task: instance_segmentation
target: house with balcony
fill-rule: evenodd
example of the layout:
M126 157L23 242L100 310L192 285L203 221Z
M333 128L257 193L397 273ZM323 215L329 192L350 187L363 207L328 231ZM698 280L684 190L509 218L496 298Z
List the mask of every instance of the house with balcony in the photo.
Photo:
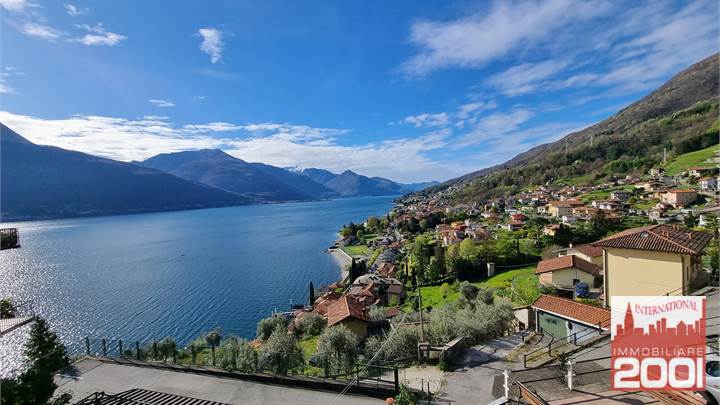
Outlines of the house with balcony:
M703 285L705 280L702 264L703 251L713 237L710 233L696 231L674 225L651 225L627 230L593 243L592 245L603 249L603 267L605 306L612 306L612 296L640 296L673 295L681 295L686 294Z

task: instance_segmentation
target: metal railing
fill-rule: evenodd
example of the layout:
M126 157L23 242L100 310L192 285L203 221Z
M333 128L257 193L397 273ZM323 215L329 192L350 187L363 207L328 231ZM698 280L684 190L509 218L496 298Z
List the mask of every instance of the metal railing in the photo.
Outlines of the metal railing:
M124 340L86 337L82 342L83 350L86 355L114 359L122 359L130 361L171 364L181 366L208 366L220 368L230 373L239 372L237 366L238 353L225 353L226 347L210 344L198 344L194 342L184 347L180 347L173 340L155 340L148 342L143 342L135 340ZM322 375L313 377L323 380L354 380L359 388L362 385L389 388L399 390L400 381L399 376L399 363L394 362L382 365L372 364L366 364L358 362L350 372L331 375L324 369ZM306 374L294 374L290 372L288 376L301 377L311 377ZM263 374L266 370L260 367L256 367L254 373ZM397 362L402 362L408 359L401 359ZM223 351L221 357L220 346Z

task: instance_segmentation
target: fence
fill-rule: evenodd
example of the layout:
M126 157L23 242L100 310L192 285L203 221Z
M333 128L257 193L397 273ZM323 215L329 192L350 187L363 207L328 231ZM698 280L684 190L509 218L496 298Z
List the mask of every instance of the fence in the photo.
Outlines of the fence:
M178 347L174 341L167 339L148 342L98 338L85 338L83 342L85 355L116 359L123 359L135 362L162 363L183 366L209 366L221 368L230 373L239 372L237 366L237 360L239 356L238 352L228 353L218 351L218 346L211 344L200 345L193 343L184 348ZM398 391L400 383L398 365L408 359L401 359L396 362L384 365L356 363L350 372L332 375L325 369L322 376L315 376L321 380L343 381L352 382L358 388L379 388ZM263 369L258 369L254 372L263 373ZM295 374L298 376L311 377L308 375Z

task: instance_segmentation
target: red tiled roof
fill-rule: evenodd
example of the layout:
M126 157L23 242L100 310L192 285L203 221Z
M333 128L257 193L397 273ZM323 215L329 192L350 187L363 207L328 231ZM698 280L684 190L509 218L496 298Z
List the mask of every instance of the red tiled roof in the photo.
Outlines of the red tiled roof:
M542 261L538 263L535 273L538 274L560 270L564 269L573 268L595 275L599 274L601 270L600 266L594 264L574 255L568 255Z
M701 254L705 247L713 237L711 234L692 230L673 225L651 225L648 226L630 229L611 236L593 243L593 246L608 248L621 248L663 252L696 255Z
M585 245L580 245L572 248L574 249L574 250L583 254L589 257L596 257L601 256L603 252L602 248L598 247L588 244L583 244Z
M531 305L533 308L549 312L590 325L601 325L605 330L609 327L611 313L609 309L604 308L582 303L569 299L543 294Z
M337 301L328 306L327 311L327 316L328 326L331 326L349 318L353 318L365 321L369 321L369 317L365 313L365 308L356 298L349 295L345 295Z
M696 193L696 191L692 189L672 189L667 191L669 193Z
M550 200L549 205L557 207L575 207L582 206L585 204L581 201L575 200L563 200L561 201L551 201Z

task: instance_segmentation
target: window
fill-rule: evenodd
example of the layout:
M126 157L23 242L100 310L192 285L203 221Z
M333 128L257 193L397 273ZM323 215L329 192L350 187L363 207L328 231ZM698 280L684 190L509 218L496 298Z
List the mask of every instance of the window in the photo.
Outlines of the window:
M720 362L718 361L713 360L711 361L707 361L706 366L706 372L708 376L713 377L720 377Z

